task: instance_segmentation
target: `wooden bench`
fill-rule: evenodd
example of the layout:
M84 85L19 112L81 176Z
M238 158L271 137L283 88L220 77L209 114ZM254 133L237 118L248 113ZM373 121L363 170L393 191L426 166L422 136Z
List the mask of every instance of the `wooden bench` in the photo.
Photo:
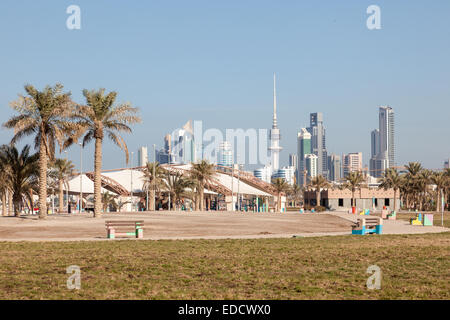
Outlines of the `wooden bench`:
M107 239L113 239L117 236L133 236L142 240L143 236L143 232L144 222L143 220L135 221L126 221L110 220L105 222L106 229L107 233ZM131 226L135 230L130 233Z
M357 223L355 223L352 227L352 234L356 234L360 235L376 233L374 234L381 234L382 232L382 223L383 219L379 217L359 217Z

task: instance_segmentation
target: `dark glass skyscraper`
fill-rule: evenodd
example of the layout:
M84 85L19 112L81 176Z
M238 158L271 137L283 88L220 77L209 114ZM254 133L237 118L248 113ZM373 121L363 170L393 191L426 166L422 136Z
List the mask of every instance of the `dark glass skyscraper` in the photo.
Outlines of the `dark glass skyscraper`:
M325 129L323 125L323 114L320 112L316 113L310 113L310 126L307 130L311 135L311 148L313 154L317 155L318 159L318 174L328 178L328 162L326 146L326 140Z

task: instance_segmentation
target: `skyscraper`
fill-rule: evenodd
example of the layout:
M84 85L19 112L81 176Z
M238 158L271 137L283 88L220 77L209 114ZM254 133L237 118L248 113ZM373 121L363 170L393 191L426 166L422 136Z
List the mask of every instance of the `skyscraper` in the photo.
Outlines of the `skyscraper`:
M148 152L147 147L144 147L144 146L138 149L138 166L144 166L147 164L148 160Z
M295 169L296 171L298 163L298 158L297 154L289 154L289 166L293 166Z
M329 180L337 182L341 180L341 169L342 165L341 162L341 158L340 156L335 154L331 154L328 158L329 179Z
M379 129L374 129L371 133L371 158L376 157L380 150L380 140Z
M381 106L379 109L379 129L376 129L371 132L371 156L369 165L370 167L370 174L374 177L381 177L383 173L387 168L395 166L394 121L394 112L392 108L388 106Z
M175 159L175 163L184 164L192 163L196 161L196 151L195 144L192 127L192 121L190 120L180 129L175 130L171 135L172 140L171 147Z
M388 106L381 106L379 109L379 134L380 152L387 151L388 167L395 167L395 155L394 132L394 112L392 108Z
M279 168L279 154L282 149L279 144L280 138L281 140L280 131L277 125L277 110L276 87L276 81L275 74L274 72L273 95L273 123L272 128L270 131L270 144L269 149L271 156L271 162L272 172L276 172Z
M318 175L328 176L327 171L328 171L327 164L326 137L325 139L325 129L323 125L323 114L320 112L316 113L310 113L310 127L307 129L311 135L311 146L313 154L317 155L318 159Z
M303 172L306 169L305 164L305 156L312 153L311 148L311 135L306 128L301 128L301 131L297 135L297 162L298 160L297 169L297 183L301 186L305 185L304 177Z
M271 183L272 171L272 170L271 166L267 165L266 166L254 170L254 176L268 183Z
M171 134L166 134L164 138L164 149L166 153L170 154L172 150L172 147Z
M319 165L318 160L318 156L314 154L309 154L305 155L305 168L307 172L308 181L312 181L310 180L318 175L318 167ZM306 186L307 182L307 180L305 183Z
M233 154L231 145L228 141L224 141L219 144L218 153L218 165L223 166L232 167L233 163Z
M295 174L295 170L293 166L285 166L274 173L272 178L281 178L285 180L288 184L293 185L295 181L294 174Z
M289 166L294 168L294 176L297 183L298 180L298 158L297 154L289 154Z

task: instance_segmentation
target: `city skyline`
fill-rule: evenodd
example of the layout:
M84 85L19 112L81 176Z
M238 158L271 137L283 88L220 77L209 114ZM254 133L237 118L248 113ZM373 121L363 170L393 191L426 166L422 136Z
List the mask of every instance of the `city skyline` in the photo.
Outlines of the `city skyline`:
M441 168L449 152L446 136L450 136L448 124L450 95L449 64L450 45L447 40L450 23L445 14L450 8L447 1L437 1L434 8L408 1L408 14L404 9L405 4L380 1L383 14L383 29L369 31L365 25L367 1L350 1L344 4L329 2L313 8L307 4L294 3L283 6L269 2L229 3L214 3L207 6L180 3L174 8L164 4L143 4L123 5L104 2L79 1L82 17L81 30L67 30L65 10L69 2L55 3L45 2L22 5L14 3L0 3L0 38L10 46L0 53L3 69L0 97L2 120L13 115L7 104L23 92L23 85L28 82L39 88L61 82L78 103L84 102L80 90L104 87L109 91L118 90L118 101L130 101L141 109L143 123L133 128L133 134L125 136L129 149L137 152L140 146L149 146L149 159L153 159L151 145L156 144L161 149L161 137L188 119L203 120L205 128L270 128L271 92L271 73L277 71L278 99L278 126L283 132L283 150L280 154L280 167L287 165L289 153L296 153L296 134L300 127L308 127L309 113L322 112L327 130L327 150L329 154L363 153L363 166L368 165L370 157L369 133L377 126L377 106L391 105L396 111L396 165L418 160L427 168ZM125 167L125 157L117 157L114 145L105 144L105 169ZM89 145L84 152L86 169L92 170L93 145ZM67 156L79 165L79 148L70 148ZM9 143L13 132L1 129L0 143ZM42 40L30 51L24 38L38 37ZM93 54L91 49L96 40L101 42ZM422 15L432 15L434 20L421 19ZM425 120L426 110L432 120Z

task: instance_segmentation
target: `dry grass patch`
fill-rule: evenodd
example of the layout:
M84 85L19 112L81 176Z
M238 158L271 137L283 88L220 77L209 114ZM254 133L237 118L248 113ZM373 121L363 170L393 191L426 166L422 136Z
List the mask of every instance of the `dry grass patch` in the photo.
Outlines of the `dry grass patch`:
M7 242L0 243L0 299L7 299L446 299L450 298L449 272L450 268L449 258L450 232L439 234L364 236L343 236L308 238L239 240L127 241L15 243ZM373 291L366 289L367 267L375 263L383 271L382 289ZM81 289L72 291L66 288L66 268L70 265L81 266Z

